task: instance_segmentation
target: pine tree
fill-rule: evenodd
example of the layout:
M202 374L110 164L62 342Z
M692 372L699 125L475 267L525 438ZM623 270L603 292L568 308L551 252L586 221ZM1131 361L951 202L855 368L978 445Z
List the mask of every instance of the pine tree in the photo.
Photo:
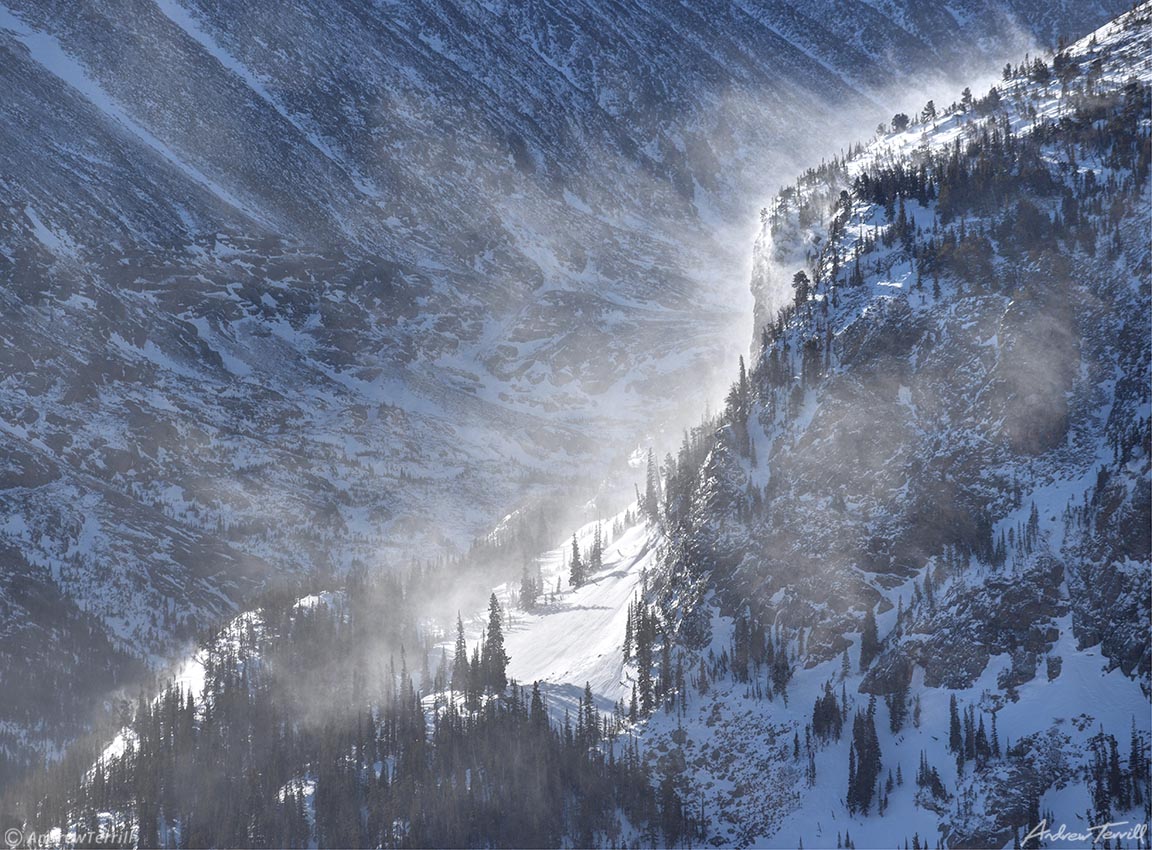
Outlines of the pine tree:
M455 646L451 682L453 690L462 693L468 691L469 671L468 655L461 616L458 612L457 631Z
M794 291L794 305L798 310L808 301L811 289L811 283L809 278L805 271L799 270L793 277L792 284Z
M954 753L960 754L963 749L963 741L956 694L952 694L950 700L949 750Z
M626 623L623 650L623 657L625 662L631 659L633 640L633 606L629 602L627 610Z
M847 807L850 814L854 814L857 810L857 774L855 750L855 746L850 744L848 754L848 780Z
M987 736L984 724L983 713L981 713L974 739L974 747L976 759L979 764L984 764L991 756L991 748Z
M530 572L527 564L525 564L522 571L520 591L521 606L526 610L532 610L536 605L538 590L534 578Z
M849 811L868 814L875 793L882 765L878 738L875 727L875 696L870 699L867 712L857 712L854 720L852 744L850 748L850 762L848 799Z
M1109 796L1116 801L1120 810L1126 810L1129 806L1127 789L1123 780L1123 775L1120 765L1117 742L1114 736L1108 735L1109 748L1108 759L1108 782Z
M585 582L585 569L581 556L580 549L576 534L573 532L572 543L572 552L570 564L570 569L569 582L572 587L579 587Z
M642 606L638 606L637 614L636 641L637 681L641 711L646 716L651 713L654 706L654 700L652 680L652 642L655 636L650 617Z
M507 686L507 677L506 672L509 659L505 651L500 607L496 596L493 592L490 597L489 610L489 617L482 663L485 679L485 684L493 693L502 694Z
M1144 792L1148 778L1148 765L1144 752L1143 740L1138 731L1133 717L1131 726L1130 753L1128 761L1128 767L1131 780L1131 798L1134 805L1144 805Z
M480 648L474 645L469 667L468 686L466 693L466 705L469 709L474 711L479 709L484 689L484 673L481 660Z
M586 682L582 702L583 724L586 746L595 746L599 740L599 714L595 707L593 694L589 682Z
M963 723L963 749L966 760L974 760L976 756L975 745L975 741L974 706L968 706L963 713L962 717Z
M589 575L595 574L601 571L603 566L602 562L603 548L602 530L600 524L598 523L595 530L593 543L590 555L587 571Z
M543 697L540 690L538 681L534 681L532 688L529 716L532 727L538 731L548 729L548 717Z
M646 478L646 486L643 507L648 516L654 521L659 519L660 485L659 474L653 449L650 447L648 451Z

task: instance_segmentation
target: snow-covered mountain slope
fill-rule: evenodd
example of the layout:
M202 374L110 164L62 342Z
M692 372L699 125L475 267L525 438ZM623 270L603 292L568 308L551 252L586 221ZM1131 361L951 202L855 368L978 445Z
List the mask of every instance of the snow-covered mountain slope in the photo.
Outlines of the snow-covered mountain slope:
M729 230L751 198L809 152L835 147L836 129L876 110L889 91L940 87L942 64L953 72L993 66L1025 44L1093 26L1122 6L1112 0L1055 6L1043 2L859 3L845 16L832 3L442 4L188 2L184 0L5 0L0 10L0 258L0 535L16 572L37 588L2 600L26 634L53 634L46 608L22 600L60 597L100 635L92 646L115 684L126 652L159 662L197 630L226 618L272 575L337 571L458 548L508 510L558 487L589 493L654 421L675 423L709 396L713 376L742 344L744 251ZM48 746L53 733L13 711L13 741ZM5 675L15 676L28 661L15 641L0 651ZM81 661L60 655L62 679ZM84 725L74 705L66 725Z
M781 311L763 327L758 356L734 388L713 440L670 459L661 509L669 553L651 579L652 594L698 683L647 722L644 741L710 815L709 835L718 843L745 846L892 846L1007 847L1040 824L1077 833L1110 821L1139 825L1148 821L1150 500L1149 309L1149 33L1152 11L1146 4L1057 55L1007 69L995 92L924 114L912 129L884 136L806 175L767 210L756 256L762 311ZM956 698L958 741L952 739L950 703Z
M1112 0L1054 8L1037 2L857 4L849 17L806 3L566 5L187 2L183 0L0 3L0 242L0 535L18 572L91 617L116 652L163 658L195 630L222 620L271 574L334 571L460 547L504 513L558 487L590 493L655 421L673 424L701 407L725 362L741 347L745 253L729 230L757 188L775 185L777 168L832 143L835 128L873 110L890 89L940 86L939 68L984 68L1027 43L1094 25L1120 7ZM4 601L32 632L48 628L45 611L10 594ZM28 659L2 655L13 675Z
M515 582L496 588L497 597L513 613L504 640L509 657L508 676L523 684L539 682L554 718L560 720L566 709L574 716L585 685L591 686L598 710L609 714L621 700L628 701L633 675L627 668L621 649L630 604L640 597L646 572L656 566L660 540L642 522L623 530L618 539L609 541L603 551L603 569L590 576L586 584L573 588L569 583L568 563L572 551L569 544L547 552L538 560L546 596L528 610L522 610ZM610 529L623 515L606 522L591 522L576 533L582 551L590 551L597 526ZM477 641L483 633L483 618L478 616L469 623L468 637Z

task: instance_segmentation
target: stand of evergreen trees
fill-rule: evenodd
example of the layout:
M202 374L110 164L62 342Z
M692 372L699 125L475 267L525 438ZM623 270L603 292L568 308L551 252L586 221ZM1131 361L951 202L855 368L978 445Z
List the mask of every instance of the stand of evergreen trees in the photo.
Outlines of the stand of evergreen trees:
M602 718L587 690L575 723L553 724L538 685L529 691L507 680L501 605L491 596L484 638L469 652L460 622L454 658L433 652L434 637L423 632L415 600L423 589L394 577L351 575L341 593L312 606L297 605L290 597L269 603L216 636L203 651L205 683L199 695L170 683L155 699L138 698L124 753L98 760L88 775L62 777L51 793L40 799L26 828L42 834L55 827L81 830L109 811L136 832L140 847L297 847L610 846L689 843L701 830L675 792L654 780L634 738L622 736L623 717Z

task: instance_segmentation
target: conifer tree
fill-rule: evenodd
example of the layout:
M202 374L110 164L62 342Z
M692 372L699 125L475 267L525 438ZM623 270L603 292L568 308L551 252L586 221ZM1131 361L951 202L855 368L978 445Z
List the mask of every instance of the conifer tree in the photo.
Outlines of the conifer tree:
M469 667L468 686L466 693L466 706L473 711L479 709L484 689L484 674L479 647L474 646Z
M666 635L662 644L660 666L660 692L663 699L666 711L670 711L672 706L672 676L673 674L671 662L670 645Z
M636 644L637 681L641 712L646 716L651 713L654 703L652 680L652 642L654 635L650 617L640 604L637 609Z
M979 716L978 726L974 738L974 749L976 758L979 764L984 764L991 756L991 749L986 732L983 717L983 713Z
M809 278L805 271L799 270L793 277L792 284L794 291L794 306L798 309L802 307L808 300L811 289L811 283Z
M585 577L585 569L581 556L580 549L576 534L573 532L572 543L572 553L569 568L569 581L571 586L575 588L580 586L584 583Z
M624 661L627 662L631 658L633 639L633 605L629 603L627 609L626 623L623 650Z
M548 718L543 698L540 690L538 681L533 682L529 715L533 728L539 730L548 728Z
M1147 785L1149 778L1148 773L1149 765L1144 750L1143 737L1138 731L1133 717L1131 725L1130 750L1128 765L1132 785L1131 798L1135 806L1144 804Z
M527 564L525 564L522 570L520 589L520 594L521 606L526 610L532 610L536 605L538 590L534 578L530 572Z
M958 753L962 752L963 746L963 741L956 694L952 694L950 700L950 706L949 749L954 753Z
M468 690L469 672L469 666L468 655L461 615L458 612L457 629L457 634L455 643L453 665L451 679L452 687L455 691L463 693Z
M507 686L507 677L506 672L509 659L505 651L500 607L496 596L493 592L490 597L488 623L482 663L485 679L485 684L493 693L502 694Z
M589 558L589 562L587 568L587 575L595 574L601 571L603 565L602 561L603 555L603 543L602 532L600 524L598 522L594 534L594 538Z
M850 811L868 814L882 766L878 738L875 727L875 699L873 695L866 712L857 711L853 726L853 740L850 750L848 804Z
M659 519L660 486L659 475L654 450L650 447L648 451L646 475L646 485L643 508L650 518L655 521Z

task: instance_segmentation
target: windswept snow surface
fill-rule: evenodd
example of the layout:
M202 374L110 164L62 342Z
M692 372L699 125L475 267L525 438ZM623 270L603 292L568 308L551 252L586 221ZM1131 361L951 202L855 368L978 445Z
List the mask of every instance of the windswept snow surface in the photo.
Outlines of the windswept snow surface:
M654 567L660 537L642 523L627 529L603 548L603 569L576 590L568 585L568 567L572 540L541 556L545 592L535 611L527 613L511 605L519 585L511 582L496 589L497 596L510 612L510 622L505 629L505 649L510 658L508 676L524 686L539 682L553 718L561 722L566 709L574 713L587 683L591 686L598 710L609 712L622 697L627 703L631 693L632 672L624 664L622 652L629 603L639 592L644 572ZM590 549L596 526L593 521L576 532L583 553ZM478 614L467 627L469 643L479 638L486 623L485 616ZM611 529L614 518L600 522L603 533ZM557 579L562 589L557 594Z
M127 110L114 100L81 64L68 55L55 37L29 27L9 9L0 4L0 28L9 32L27 48L31 57L50 73L70 86L86 99L108 119L117 123L126 131L191 179L254 221L265 223L264 217L179 155L129 114Z
M233 73L306 139L308 143L345 172L361 192L374 198L381 197L378 189L344 161L318 133L306 126L300 117L290 113L258 77L218 43L213 38L187 8L175 0L155 0L158 9L224 67Z

